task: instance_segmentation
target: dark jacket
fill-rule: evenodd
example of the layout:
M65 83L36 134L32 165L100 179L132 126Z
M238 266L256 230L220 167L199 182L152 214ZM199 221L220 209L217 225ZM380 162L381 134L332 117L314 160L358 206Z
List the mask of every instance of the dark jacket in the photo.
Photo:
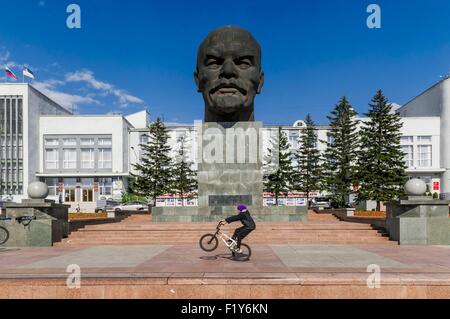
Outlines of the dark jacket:
M228 223L229 223L237 221L241 221L241 222L246 228L254 230L256 227L256 225L253 219L248 211L246 212L240 212L239 214L229 217L224 220Z

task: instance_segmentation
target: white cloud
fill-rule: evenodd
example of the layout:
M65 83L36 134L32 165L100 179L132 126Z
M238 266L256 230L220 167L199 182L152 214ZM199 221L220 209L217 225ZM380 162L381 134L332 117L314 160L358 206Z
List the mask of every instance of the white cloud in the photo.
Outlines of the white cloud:
M64 107L72 110L76 110L79 104L101 104L95 97L99 98L103 97L111 96L116 99L119 107L124 108L131 104L144 104L143 100L130 94L124 90L117 88L112 84L105 82L96 79L93 72L87 69L83 69L70 73L66 73L63 79L51 79L40 82L34 82L34 86L48 96L53 99ZM11 68L18 67L27 64L19 64L10 60L11 56L10 52L4 47L0 47L0 67L7 66ZM67 84L68 83L79 83L84 84L80 87L76 88L71 88L72 92L79 94L73 94L62 92L56 88ZM62 71L62 68L57 61L40 70L49 73L49 70L57 68L60 75ZM0 81L6 81L6 77L2 71L0 74ZM32 66L31 69L35 72L40 68ZM18 73L13 70L16 74Z
M5 63L9 60L10 56L10 52L3 49L0 53L0 63Z
M106 95L111 95L116 97L121 107L125 107L130 104L142 104L145 102L139 98L129 94L125 91L117 88L113 85L109 83L103 82L96 79L93 72L89 70L81 70L71 73L67 73L65 76L65 80L68 82L84 82L88 84L92 88L101 91Z
M54 79L42 82L34 82L33 86L47 96L65 108L73 112L77 112L79 104L100 104L100 102L88 96L83 96L71 94L63 92L56 90L56 86L63 85L65 82L58 80L52 80Z

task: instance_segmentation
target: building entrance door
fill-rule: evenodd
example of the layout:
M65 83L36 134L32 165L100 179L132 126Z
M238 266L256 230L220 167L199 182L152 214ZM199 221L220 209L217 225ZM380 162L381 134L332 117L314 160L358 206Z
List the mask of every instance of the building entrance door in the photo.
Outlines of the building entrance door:
M93 193L94 193L92 188L88 188L90 189L83 189L82 192L82 198L83 202L93 202Z
M75 189L73 188L69 189L64 189L64 202L75 202Z

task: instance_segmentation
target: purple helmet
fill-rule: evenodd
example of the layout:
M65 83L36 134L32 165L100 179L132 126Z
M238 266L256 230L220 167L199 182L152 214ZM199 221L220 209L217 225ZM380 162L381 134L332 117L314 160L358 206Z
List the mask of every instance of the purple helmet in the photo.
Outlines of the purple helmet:
M247 207L245 205L241 204L240 203L237 207L237 209L239 212L243 212L247 211Z

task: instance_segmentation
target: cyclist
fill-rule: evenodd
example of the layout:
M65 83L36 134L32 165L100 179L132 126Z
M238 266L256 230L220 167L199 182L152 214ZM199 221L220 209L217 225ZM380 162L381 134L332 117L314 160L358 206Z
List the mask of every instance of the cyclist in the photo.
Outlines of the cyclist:
M240 221L244 225L236 229L232 237L237 243L233 249L237 252L241 252L240 249L241 241L253 231L256 227L256 225L248 210L246 206L242 204L237 206L238 214L227 218L221 221L222 224L228 223L228 224L236 221Z

